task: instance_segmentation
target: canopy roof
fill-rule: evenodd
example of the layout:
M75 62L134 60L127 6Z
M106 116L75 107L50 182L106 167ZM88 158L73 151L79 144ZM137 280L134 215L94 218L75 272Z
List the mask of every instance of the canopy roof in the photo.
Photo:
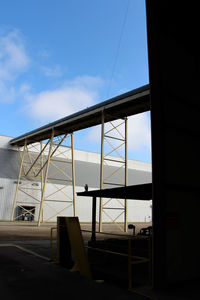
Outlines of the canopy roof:
M36 142L42 141L51 137L52 131L54 129L54 136L71 133L75 131L101 124L102 120L102 112L104 112L105 123L111 121L150 110L150 89L148 84L144 86L136 89L90 107L46 125L32 131L24 134L11 140L10 144L14 146L23 146L26 140L28 145L29 144Z
M103 189L90 191L78 192L77 195L80 196L84 196L108 198L126 199L139 200L151 200L152 198L152 183L146 183L144 184L132 185L130 186L113 188L107 189Z

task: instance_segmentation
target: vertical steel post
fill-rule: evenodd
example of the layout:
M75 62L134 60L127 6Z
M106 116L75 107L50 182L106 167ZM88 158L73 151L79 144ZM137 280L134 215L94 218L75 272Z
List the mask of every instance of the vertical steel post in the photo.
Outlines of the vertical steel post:
M126 116L125 121L125 186L129 185L128 184L128 120ZM127 199L123 200L125 201L125 205L124 220L124 231L127 232Z
M71 145L72 161L72 180L73 196L73 211L75 217L76 215L76 203L75 188L75 171L74 156L74 136L72 132L71 137Z
M132 266L131 262L132 258L131 260L132 253L131 240L129 237L128 242L128 288L131 289L132 289Z
M103 189L103 170L104 154L104 120L105 122L104 117L104 111L102 111L102 116L101 133L101 154L100 171L100 189ZM102 232L102 215L103 199L101 198L100 197L99 214L99 232Z
M53 142L54 134L54 130L52 130L52 133L50 143L48 157L46 166L44 182L43 181L43 185L41 199L39 214L38 221L38 226L40 226L41 219L41 215L43 210L43 204L45 196L45 191L46 185L48 174L49 165L50 163L51 153Z
M96 198L94 195L92 205L92 232L91 241L95 243L96 241Z
M18 176L17 184L14 198L13 207L12 206L11 221L15 220L14 219L14 215L16 203L18 191L19 186L20 182L21 175L23 166L24 159L26 146L27 146L27 141L25 140L24 148L23 150L23 154L21 158L20 168Z
M42 201L42 197L43 183L43 178L44 180L43 175L43 168L42 170L43 162L43 154L42 149L43 151L42 145L42 141L40 142L41 156L41 160L40 158L41 164L41 203ZM44 221L44 209L42 205L42 224Z

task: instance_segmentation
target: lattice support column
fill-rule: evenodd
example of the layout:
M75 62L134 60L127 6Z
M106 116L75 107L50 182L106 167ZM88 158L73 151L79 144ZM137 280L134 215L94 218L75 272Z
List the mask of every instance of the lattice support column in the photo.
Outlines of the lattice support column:
M13 207L12 205L11 221L14 221L15 217L15 211L17 200L18 191L19 189L20 181L22 174L23 164L25 155L26 147L26 142L25 140L25 144L23 148L23 152L21 156L19 157L21 158L20 161L20 165L19 172L18 176L16 189L14 198ZM21 151L20 148L19 151Z
M105 123L105 114L102 113L101 141L101 155L100 178L100 189L124 186L128 185L127 147L127 118ZM103 218L106 217L109 222L119 225L120 230L127 231L127 200L111 199L104 199L100 198L99 215L99 231L102 231L103 222ZM119 223L123 223L123 228L118 224Z
M42 181L41 192L41 199L39 212L38 221L38 226L40 225L41 219L41 215L44 222L44 208L45 192L47 181L48 174L50 161L52 154L52 150L54 135L54 130L52 130L52 134L50 139L48 155L46 162L45 171L44 182L43 179L43 171L44 167L42 158L41 160L42 162L41 165L41 169L38 173L37 175L41 174ZM42 155L42 150L41 152L41 157Z
M24 146L18 149L20 160L20 166L15 195L12 209L11 220L14 221L18 221L22 220L25 221L31 220L35 220L38 209L40 202L40 184L35 176L37 171L40 167L40 163L38 155L38 152L40 152L40 145L37 143L35 143L28 145L26 140Z
M56 216L64 214L68 216L75 215L76 211L75 194L75 178L74 159L73 138L73 134L64 134L58 135L52 130L51 136L48 140L35 144L24 145L23 149L19 149L21 160L14 201L12 211L11 220L35 220L39 226L41 222L55 221Z
M49 150L47 158L43 166L41 171L44 170L44 180L42 193L41 198L40 213L38 221L38 225L40 225L42 213L44 210L44 222L46 222L54 220L56 216L60 215L75 216L76 214L75 184L74 152L73 134L65 134L54 137L53 133L49 145Z

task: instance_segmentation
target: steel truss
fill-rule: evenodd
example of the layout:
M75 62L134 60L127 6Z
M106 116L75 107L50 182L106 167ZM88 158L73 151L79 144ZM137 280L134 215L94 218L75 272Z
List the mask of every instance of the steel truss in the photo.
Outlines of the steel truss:
M105 114L103 111L102 115L101 140L101 155L100 178L100 189L106 188L110 188L118 186L127 186L128 182L127 149L127 118L121 119L116 120L111 122L105 122ZM127 200L111 199L106 199L100 198L99 217L99 231L102 232L103 217L105 216L109 222L117 224L121 230L127 231ZM123 215L123 222L120 221ZM119 224L123 223L123 227Z
M51 136L48 140L38 143L27 144L26 140L23 147L19 148L20 160L20 166L16 189L12 211L11 220L26 220L27 216L31 219L37 220L37 224L54 220L57 215L61 215L64 214L76 216L75 187L74 151L73 134L68 134L54 135L54 130L52 130Z

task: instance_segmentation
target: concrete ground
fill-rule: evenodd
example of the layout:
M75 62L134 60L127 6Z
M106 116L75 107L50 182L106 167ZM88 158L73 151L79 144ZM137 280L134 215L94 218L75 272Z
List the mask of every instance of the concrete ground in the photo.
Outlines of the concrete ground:
M22 238L31 239L49 239L50 234L50 230L52 227L56 227L56 223L45 223L38 227L36 222L5 222L1 221L0 224L0 239L10 240L15 239L24 239ZM103 231L107 232L116 233L128 234L132 234L132 230L128 229L128 232L126 233L123 232L123 228L121 224L117 225L118 224L103 224ZM150 226L152 224L147 222L145 223L140 222L142 223L134 223L136 227L136 233L138 233L139 232L141 228ZM85 230L91 230L91 224L89 224L81 223L81 228Z
M66 269L54 263L49 260L50 240L50 232L51 228L57 226L54 223L41 225L39 228L33 223L22 223L0 222L0 294L3 299L25 299L23 298L34 299L44 297L50 299L54 299L57 297L73 297L74 300L82 298L87 299L120 299L145 300L149 299L162 300L186 300L199 299L199 283L194 283L179 287L175 287L164 291L155 291L149 286L143 286L133 291L128 291L120 288L115 285L109 285L105 283L99 283L89 278L84 278L74 271L73 273ZM104 227L104 231L119 233L118 226L106 224ZM136 234L141 228L151 225L148 223L140 223L136 224ZM82 229L87 230L91 230L91 224L81 224ZM55 231L54 233L54 240L53 253L54 259L56 254ZM83 236L86 241L90 238L90 233L84 233ZM132 234L131 230L126 234Z
M0 287L1 295L8 299L14 298L19 299L25 298L32 299L38 297L43 297L53 299L56 297L70 296L74 299L80 299L81 296L85 299L125 299L141 300L150 299L140 295L134 294L118 287L104 283L99 283L89 278L84 278L77 273L73 273L66 269L54 263L50 262L50 234L51 228L56 228L56 223L44 224L37 228L36 223L4 222L0 222ZM103 229L108 232L121 233L117 226L106 224ZM56 229L53 235L53 258L56 258ZM85 230L91 230L91 224L81 224L81 228ZM91 233L83 233L84 240L90 239ZM138 224L137 229L138 231L144 224ZM107 237L107 235L98 235L102 238ZM131 230L126 234L132 234Z
M0 248L0 288L1 298L6 300L15 299L60 299L64 297L68 299L72 298L76 300L81 299L93 299L98 300L115 298L116 299L127 299L144 300L147 298L145 297L136 296L134 299L132 293L113 286L109 286L104 283L98 283L91 279L80 276L78 273L72 273L66 269L23 251L13 246L4 246Z
M53 231L52 256L50 253L50 240L51 228L56 228L56 223L45 223L38 227L36 223L28 222L0 222L0 244L14 244L23 247L28 250L33 251L38 254L46 257L52 259L56 259L56 230ZM123 233L122 226L120 231L119 225L113 224L103 224L103 231L118 234L132 235L133 231L129 229L127 233ZM150 226L150 223L135 223L137 234L141 228L145 227ZM86 230L91 230L91 224L81 224L81 229ZM91 237L91 233L83 232L83 239L88 241ZM102 239L107 238L112 236L105 235L97 233L97 239Z

